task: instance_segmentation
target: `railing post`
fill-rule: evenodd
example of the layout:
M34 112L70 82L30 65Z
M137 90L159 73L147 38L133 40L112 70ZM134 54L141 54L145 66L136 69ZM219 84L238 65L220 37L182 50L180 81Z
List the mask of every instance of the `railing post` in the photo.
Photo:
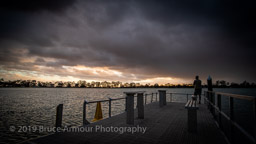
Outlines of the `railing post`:
M127 111L127 95L125 98L125 111Z
M209 76L207 80L208 90L209 91L213 91L212 84L212 78Z
M196 133L197 131L197 109L188 109L188 116L187 117L188 121L187 119L188 130L189 132Z
M162 107L165 105L166 105L166 90L158 90L159 94L159 106Z
M164 105L168 104L166 102L166 90L164 93L164 100L163 98L164 102Z
M209 98L209 91L206 91L206 96L208 109L210 109Z
M214 93L213 92L209 92L210 108L210 110L214 117L215 119L215 116L214 111L215 111L214 107L215 103L213 101L213 97Z
M187 103L188 101L188 93L187 95Z
M62 123L62 119L63 109L63 104L59 104L57 107L56 114L56 126L55 124L56 128L58 127L61 127Z
M233 120L234 116L234 102L233 97L230 96L229 99L229 109L230 115L230 119Z
M206 104L206 91L204 91L204 104Z
M151 99L151 104L153 101L153 94L152 92Z
M216 99L215 101L216 94L213 92L211 92L211 97L213 106L211 107L212 109L212 113L216 121L216 115L215 112L216 114L216 109L213 107L216 106Z
M221 113L222 108L221 107L221 94L217 94L217 106L219 110L218 117L218 121L220 129L222 130L222 126L221 117L222 116Z
M214 115L214 119L215 118L215 114L214 113L215 109L213 109L213 105L210 104L212 104L216 105L213 103L213 94L215 94L211 91L213 91L212 84L212 78L209 76L207 80L208 92L208 102L209 102L211 103L207 105L209 106L208 107L213 115Z
M145 94L145 106L147 103L147 94Z
M109 99L109 117L111 117L111 103L112 99L110 97Z
M83 106L83 125L85 125L89 124L89 123L86 118L86 105L88 104L87 101L84 101Z
M213 93L211 92L209 92L209 96L210 108L211 113L213 114Z
M256 98L254 98L252 102L253 102L253 116L254 124L253 122L254 132L254 138L256 141Z
M127 107L126 114L126 123L128 124L132 124L133 126L134 122L134 94L136 93L131 92L127 92L126 95L126 109Z
M233 134L234 132L234 128L232 122L234 119L234 104L233 97L229 96L229 114L230 120L229 123L230 129L229 133L230 131L229 136L229 140L231 144L233 143L233 138L234 138Z
M156 93L156 103L158 99L157 98L157 94L159 93Z
M143 96L144 92L141 92L137 94L137 100L138 114L138 118L140 119L144 119L144 109L143 100Z
M211 110L210 97L210 92L208 91L207 90L207 96L208 104L208 108L211 112Z

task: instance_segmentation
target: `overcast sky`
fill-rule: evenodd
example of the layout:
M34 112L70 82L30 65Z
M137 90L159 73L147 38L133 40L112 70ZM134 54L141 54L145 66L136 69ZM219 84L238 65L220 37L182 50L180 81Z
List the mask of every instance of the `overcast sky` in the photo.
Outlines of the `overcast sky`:
M151 0L59 0L53 1L49 0L7 0L0 5L0 76L6 80L23 79L34 79L44 81L60 80L67 81L76 81L80 79L90 81L114 81L118 80L126 82L175 83L191 83L197 74L204 82L209 74L216 80L226 80L232 82L241 82L245 80L256 83L256 58L255 39L256 30L255 25L256 10L255 1L245 0L241 1L233 0Z

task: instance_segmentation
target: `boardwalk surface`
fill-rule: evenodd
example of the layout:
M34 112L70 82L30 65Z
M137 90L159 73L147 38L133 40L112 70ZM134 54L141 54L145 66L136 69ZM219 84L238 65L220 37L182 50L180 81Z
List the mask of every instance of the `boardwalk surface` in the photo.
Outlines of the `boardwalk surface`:
M143 143L154 144L158 143L181 144L226 144L225 138L217 127L210 113L204 104L199 105L198 116L198 133L189 133L187 130L187 110L184 108L185 104L183 103L167 103L167 105L161 108L159 107L158 103L153 103L145 106L145 118L142 120L136 119L136 109L135 112L135 126L147 127L146 132L143 134L142 132L133 134L128 132L121 134L114 132L110 133L104 132L70 132L58 133L27 142L30 143L40 143L44 144L57 143L68 143L77 144L75 143L94 144L108 143L111 144L125 144L127 143L132 144ZM95 123L88 125L88 127L94 127L97 125L101 125L104 127L108 127L112 126L117 127L126 127L131 125L125 124L125 120L126 116L124 113L105 120L99 121Z

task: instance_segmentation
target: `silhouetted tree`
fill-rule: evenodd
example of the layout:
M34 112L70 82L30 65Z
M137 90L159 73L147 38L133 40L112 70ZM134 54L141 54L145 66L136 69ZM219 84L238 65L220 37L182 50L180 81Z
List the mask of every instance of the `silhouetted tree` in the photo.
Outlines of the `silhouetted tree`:
M239 85L244 88L249 88L250 87L250 83L246 81L245 81Z
M238 88L239 86L239 84L232 82L230 86L230 87L234 88Z

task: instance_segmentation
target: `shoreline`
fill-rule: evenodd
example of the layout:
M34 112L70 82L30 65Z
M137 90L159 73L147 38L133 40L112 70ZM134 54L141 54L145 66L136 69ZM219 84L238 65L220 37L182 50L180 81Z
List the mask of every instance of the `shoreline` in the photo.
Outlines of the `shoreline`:
M115 88L107 87L0 87L0 89L3 88L61 88L59 89L64 88L71 88L86 89L132 89L130 88L138 89L142 88L145 89L143 88L147 89L162 88L195 88L193 87L119 87ZM212 87L215 88L231 89L233 88L236 89L252 89L256 88L256 87ZM208 88L206 87L201 87L204 88Z

